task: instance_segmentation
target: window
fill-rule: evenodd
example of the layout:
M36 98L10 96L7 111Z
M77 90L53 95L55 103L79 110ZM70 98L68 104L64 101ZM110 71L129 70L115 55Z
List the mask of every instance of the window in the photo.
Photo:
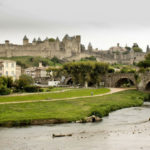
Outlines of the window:
M8 76L8 71L6 71L6 75Z
M12 62L11 67L14 68L14 63L13 64Z
M11 71L11 73L14 77L14 71Z
M6 67L8 68L8 63L6 63Z

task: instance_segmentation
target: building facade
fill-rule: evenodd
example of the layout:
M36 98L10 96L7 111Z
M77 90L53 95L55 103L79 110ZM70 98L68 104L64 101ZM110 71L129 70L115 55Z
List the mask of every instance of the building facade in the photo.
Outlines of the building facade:
M8 76L13 78L13 80L19 79L19 78L21 74L21 67L17 66L15 61L7 60L0 60L0 76Z

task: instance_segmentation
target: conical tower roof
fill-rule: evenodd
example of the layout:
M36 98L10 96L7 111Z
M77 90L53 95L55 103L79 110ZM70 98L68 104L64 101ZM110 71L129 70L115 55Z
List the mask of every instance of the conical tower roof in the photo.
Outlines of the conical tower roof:
M27 36L25 35L23 39L24 40L28 40Z

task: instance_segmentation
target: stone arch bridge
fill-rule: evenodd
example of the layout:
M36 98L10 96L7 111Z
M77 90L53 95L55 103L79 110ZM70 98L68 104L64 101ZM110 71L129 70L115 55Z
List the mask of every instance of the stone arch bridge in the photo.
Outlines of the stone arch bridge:
M133 85L138 89L143 91L145 90L149 90L150 92L150 73L146 73L138 74L137 78L135 80L135 74L133 73L110 73L105 75L104 75L102 79L102 80L104 83L105 87L119 87L119 85L121 82L122 81L127 81L131 84ZM68 77L67 79L66 77L65 84L70 83L72 82L69 82L73 79L70 77Z
M144 91L145 90L150 91L150 73L143 73L139 74L139 75L137 83L138 81L137 85L137 88L140 90Z
M119 82L125 80L129 81L130 82L134 85L136 85L135 74L133 73L110 73L112 74L107 74L105 75L103 80L105 84L106 87L118 87Z

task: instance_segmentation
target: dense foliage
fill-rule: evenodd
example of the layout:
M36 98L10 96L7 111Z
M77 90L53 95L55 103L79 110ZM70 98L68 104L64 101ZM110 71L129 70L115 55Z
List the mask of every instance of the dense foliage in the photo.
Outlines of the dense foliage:
M139 67L140 67L140 72L143 72L150 69L148 69L150 66L150 54L149 54L145 56L145 60L141 61L136 65Z
M19 79L20 80L12 81L14 80L10 77L0 77L0 95L7 95L11 93L20 92L42 92L42 89L40 87L36 86L33 85L34 82L33 81L32 77L31 77L27 75L21 75Z
M0 95L7 95L11 93L11 89L13 86L13 81L11 77L2 77L4 76L0 77Z
M123 67L122 69L121 67L120 73L135 73L137 71L135 69L128 67Z
M71 76L74 84L79 84L83 86L83 85L87 86L89 83L93 85L99 84L99 83L101 80L103 75L108 72L109 68L109 65L105 63L95 62L88 61L84 61L82 62L75 62L67 63L63 65L63 68L66 72L67 73Z
M96 57L92 56L90 57L81 58L81 61L96 61Z
M32 77L27 75L24 75L24 74L20 76L19 80L16 80L15 83L15 87L17 91L24 91L25 89L25 87L32 85L34 83Z
M61 77L64 73L64 71L62 67L49 67L47 70L46 69L47 73L49 76L51 80L55 80Z
M132 47L132 48L134 51L135 52L142 52L143 50L139 47L137 43L134 43Z

